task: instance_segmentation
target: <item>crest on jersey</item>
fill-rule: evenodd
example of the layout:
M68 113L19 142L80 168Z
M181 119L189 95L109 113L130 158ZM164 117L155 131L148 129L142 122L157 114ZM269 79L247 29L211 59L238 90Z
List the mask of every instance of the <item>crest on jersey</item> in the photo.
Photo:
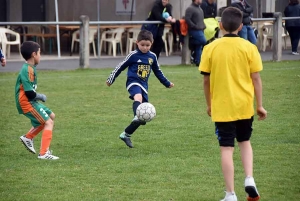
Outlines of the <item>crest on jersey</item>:
M148 61L151 66L153 63L153 59L152 58L148 58Z

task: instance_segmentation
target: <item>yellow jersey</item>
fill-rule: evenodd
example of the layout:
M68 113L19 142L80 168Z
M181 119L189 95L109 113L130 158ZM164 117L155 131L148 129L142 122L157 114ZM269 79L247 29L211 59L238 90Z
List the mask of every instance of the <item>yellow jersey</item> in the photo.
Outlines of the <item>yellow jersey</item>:
M253 102L254 100L254 88L251 77L251 73L258 72L263 69L261 57L255 45L244 39L232 34L228 34L223 37L212 42L204 47L199 68L202 74L210 74L210 85L211 107L211 113L212 121L217 122L227 122L251 118L254 114Z

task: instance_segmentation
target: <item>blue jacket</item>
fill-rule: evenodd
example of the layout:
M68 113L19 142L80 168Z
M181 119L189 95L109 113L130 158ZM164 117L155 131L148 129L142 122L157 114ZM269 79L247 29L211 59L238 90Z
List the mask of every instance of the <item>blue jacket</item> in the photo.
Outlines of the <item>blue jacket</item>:
M291 5L288 5L285 9L284 13L286 17L300 17L300 4L293 4L295 5L289 4ZM285 26L288 27L300 27L300 19L294 19L292 20L286 20L285 22Z
M4 54L3 53L1 48L0 50L0 59L5 58Z
M117 66L111 73L107 80L108 83L112 84L115 80L120 74L123 71L128 67L127 76L126 86L127 90L133 85L137 85L141 87L145 93L148 93L148 81L151 71L153 71L155 75L159 80L165 87L169 87L170 86L170 82L163 74L159 67L159 66L156 55L152 52L150 51L146 53L142 53L141 51L137 49L137 50L133 51L127 55L127 57L120 63Z

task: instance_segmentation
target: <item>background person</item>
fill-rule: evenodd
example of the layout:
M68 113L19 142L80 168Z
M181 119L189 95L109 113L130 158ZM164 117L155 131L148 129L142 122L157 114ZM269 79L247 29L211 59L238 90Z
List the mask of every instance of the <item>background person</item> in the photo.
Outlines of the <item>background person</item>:
M250 41L252 44L256 44L257 40L254 31L252 27L252 22L251 17L253 14L253 7L249 5L249 3L245 0L232 0L232 2L231 6L234 7L235 7L242 11L243 15L243 19L242 21L243 25L242 29L238 32L238 35L243 38Z
M290 38L292 49L292 54L295 55L299 55L299 52L297 51L299 43L300 35L300 19L294 19L292 20L286 20L285 23L286 30L288 31ZM287 17L299 17L300 15L300 9L299 0L290 0L289 3L289 5L285 8L284 15Z
M175 23L176 21L176 19L172 17L172 6L173 5L169 4L169 0L156 0L151 10L150 16L149 16L148 20L153 21L158 21ZM156 36L154 37L154 41L152 47L151 46L151 51L155 53L158 59L162 50L164 46L164 43L162 38L164 31L165 24L159 24ZM170 17L168 18L164 18L163 16L163 12L168 12Z
M188 26L188 31L190 38L190 48L192 52L192 56L194 60L193 62L198 66L199 66L203 47L206 43L206 40L204 34L204 30L206 27L204 21L204 15L202 10L200 6L202 0L192 0L192 4L186 9L185 14L185 20Z

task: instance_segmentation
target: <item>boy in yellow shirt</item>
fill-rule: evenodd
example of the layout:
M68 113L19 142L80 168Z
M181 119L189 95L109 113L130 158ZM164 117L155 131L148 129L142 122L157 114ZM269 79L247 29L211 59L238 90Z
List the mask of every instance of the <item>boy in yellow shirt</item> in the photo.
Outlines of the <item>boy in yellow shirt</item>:
M254 113L253 104L255 93L256 101L256 111L259 116L258 120L262 120L267 117L267 113L262 104L262 84L259 72L262 70L262 61L259 53L255 45L244 39L240 38L237 34L242 28L242 22L243 14L238 8L229 7L223 11L220 26L225 37L215 40L204 48L199 69L204 76L204 90L207 106L207 112L215 124L216 129L215 131L220 145L222 170L224 177L226 189L226 193L225 198L221 201L237 201L237 197L234 190L234 166L233 162L234 142L236 137L240 149L241 157L245 174L245 190L248 195L248 201L257 201L260 197L255 184L253 176L253 154L250 139L252 131L252 125Z

